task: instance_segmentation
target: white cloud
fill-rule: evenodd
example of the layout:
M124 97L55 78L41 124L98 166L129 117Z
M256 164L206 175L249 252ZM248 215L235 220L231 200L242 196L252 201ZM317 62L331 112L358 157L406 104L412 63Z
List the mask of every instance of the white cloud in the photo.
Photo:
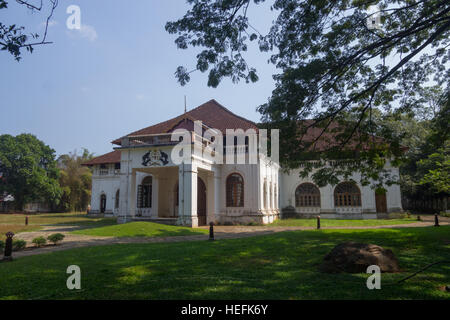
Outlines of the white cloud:
M81 28L78 30L83 38L87 38L91 42L96 40L98 37L97 33L94 27L89 25L81 25Z
M82 24L80 28L81 29L72 29L67 32L70 36L79 36L83 38L87 39L92 42L93 42L98 38L98 34L93 26L87 25Z

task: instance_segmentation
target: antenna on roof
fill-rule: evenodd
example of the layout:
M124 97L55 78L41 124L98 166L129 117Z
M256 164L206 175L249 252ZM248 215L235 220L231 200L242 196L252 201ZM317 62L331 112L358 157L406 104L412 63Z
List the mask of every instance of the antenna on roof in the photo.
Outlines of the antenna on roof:
M188 112L187 111L186 94L185 96L184 94L184 113Z

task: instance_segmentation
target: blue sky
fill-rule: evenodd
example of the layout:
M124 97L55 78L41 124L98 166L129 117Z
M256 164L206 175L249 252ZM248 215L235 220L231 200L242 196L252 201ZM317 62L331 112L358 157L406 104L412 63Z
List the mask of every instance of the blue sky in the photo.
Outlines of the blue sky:
M179 115L184 110L184 95L187 95L188 108L193 108L213 98L234 112L253 121L258 121L260 117L255 108L266 101L274 87L272 76L276 70L272 65L267 64L268 55L261 55L256 48L250 48L247 58L258 71L260 79L256 84L247 84L243 81L235 85L227 78L217 89L207 88L207 74L192 73L191 82L182 88L175 79L174 72L179 65L194 66L197 49L178 50L174 43L175 36L168 34L164 28L166 22L181 17L188 8L184 0L150 0L146 1L92 0L61 0L52 20L47 39L54 44L36 47L33 54L25 53L18 64L9 53L0 52L0 110L2 116L0 134L32 133L56 150L58 155L84 147L98 155L112 151L111 141L128 133ZM8 9L0 11L0 20L5 23L13 23L26 26L28 32L42 32L45 13L33 13L10 0ZM253 25L262 32L267 32L274 15L263 6L253 6L250 16ZM69 16L66 12L67 7L73 4L80 6L82 27L80 31L67 29L66 21Z

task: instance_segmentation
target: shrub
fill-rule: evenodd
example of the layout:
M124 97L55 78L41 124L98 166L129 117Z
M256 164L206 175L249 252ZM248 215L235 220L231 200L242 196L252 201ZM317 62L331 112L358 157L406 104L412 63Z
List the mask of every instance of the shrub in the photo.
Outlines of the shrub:
M62 241L65 237L66 236L60 233L57 233L55 234L50 235L46 238L55 245L58 244L56 243Z
M4 241L0 240L0 250L2 250L3 249L5 245Z
M450 217L450 212L447 212L443 211L439 213L440 216L445 217Z
M47 242L45 238L41 236L41 237L34 238L32 241L32 243L36 245L36 247L40 247L46 244L46 242Z
M404 219L408 216L406 215L408 214L400 212L396 212L394 213L389 213L388 215L388 219Z
M25 240L17 239L18 240L13 240L12 247L13 247L12 250L14 251L18 251L23 250L26 246L26 242Z

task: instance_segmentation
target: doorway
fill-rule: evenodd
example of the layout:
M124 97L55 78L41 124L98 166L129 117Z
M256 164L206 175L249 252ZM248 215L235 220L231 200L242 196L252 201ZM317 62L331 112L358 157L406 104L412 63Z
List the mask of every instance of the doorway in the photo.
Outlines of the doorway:
M206 198L206 188L205 184L202 179L198 177L197 188L197 207L198 225L200 226L204 226L207 224L206 217L206 209L207 205Z
M104 194L101 195L100 204L100 211L101 213L105 213L106 209L106 195Z
M381 193L383 194L375 194L376 202L376 209L377 213L387 213L387 206L386 193Z

